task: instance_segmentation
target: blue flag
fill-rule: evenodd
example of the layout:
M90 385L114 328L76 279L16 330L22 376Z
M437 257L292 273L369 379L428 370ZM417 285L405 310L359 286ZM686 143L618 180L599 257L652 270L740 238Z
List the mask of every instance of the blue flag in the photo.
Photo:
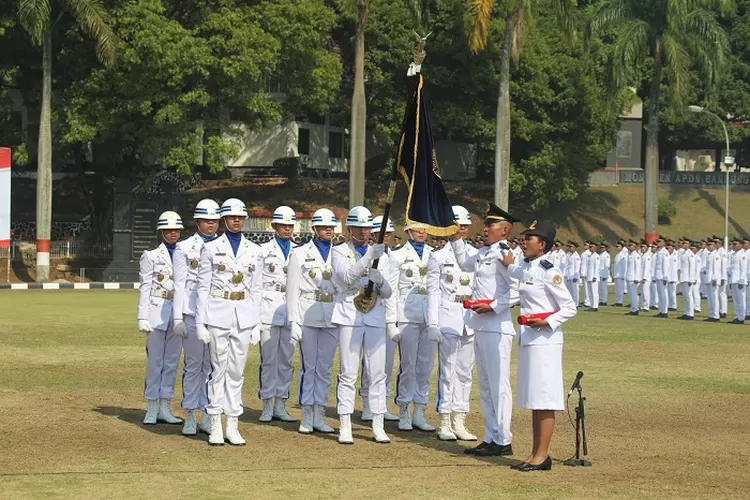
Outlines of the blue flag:
M409 188L406 209L406 223L420 223L426 225L426 231L433 236L447 236L455 233L456 229L451 203L446 194L439 171L427 105L423 95L424 79L420 73L413 77L418 79L408 102L402 129L397 158L397 168Z

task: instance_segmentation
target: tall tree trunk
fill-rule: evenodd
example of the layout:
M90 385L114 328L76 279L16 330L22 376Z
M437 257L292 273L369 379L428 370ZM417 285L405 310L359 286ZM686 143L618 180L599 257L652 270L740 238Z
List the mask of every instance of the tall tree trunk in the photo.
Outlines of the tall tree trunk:
M52 196L51 108L52 78L52 49L51 30L48 28L44 36L43 45L43 71L42 94L40 110L38 145L37 197L36 204L37 262L36 277L36 282L50 281L50 255Z
M658 212L659 155L658 135L659 131L659 98L662 75L662 61L663 51L661 40L657 38L654 49L654 64L649 95L648 110L649 114L647 136L645 172L645 237L649 243L655 240L657 236Z
M352 100L350 136L349 179L349 208L364 204L365 177L366 145L366 101L364 76L365 54L365 28L368 7L367 0L357 0L357 18L355 48L355 63L354 86Z
M509 14L505 21L505 34L501 50L499 87L496 122L495 155L495 172L494 203L503 209L508 211L509 201L510 146L510 67L513 21L513 14Z

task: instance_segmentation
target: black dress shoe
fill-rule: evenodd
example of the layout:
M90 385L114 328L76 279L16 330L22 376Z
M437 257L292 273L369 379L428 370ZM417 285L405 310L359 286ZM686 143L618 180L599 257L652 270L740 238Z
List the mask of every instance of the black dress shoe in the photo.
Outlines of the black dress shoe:
M668 318L668 314L664 313L659 313L653 316L656 318ZM682 318L677 318L680 319Z
M735 319L731 321L727 324L744 324L744 320Z
M520 462L522 463L515 464L510 466L511 469L516 470L517 470L529 464L526 463L528 462Z
M482 441L480 444L474 447L465 449L463 453L471 455L476 454L476 452L483 449L487 447L493 443L489 443Z
M720 313L720 318L723 319L727 318L727 313L722 313L721 315Z
M694 316L685 316L680 319L682 319L687 321L694 320Z
M499 445L493 442L489 444L481 450L477 450L474 454L476 456L509 456L513 454L512 445Z
M534 471L547 471L551 470L552 466L552 462L551 457L548 456L541 464L533 465L528 463L524 464L516 469L514 469L523 472Z
M614 307L623 307L623 304L621 303L616 303L615 302Z
M634 316L639 316L639 312L637 311L634 312L632 311L629 312L625 314L627 315Z
M669 308L668 311L675 312L678 310L675 308Z
M703 321L705 322L719 322L721 321L717 318L708 318Z

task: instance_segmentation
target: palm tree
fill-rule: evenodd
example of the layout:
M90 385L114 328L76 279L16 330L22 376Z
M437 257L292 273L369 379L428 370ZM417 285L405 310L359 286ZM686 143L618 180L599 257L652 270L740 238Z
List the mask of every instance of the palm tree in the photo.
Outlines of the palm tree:
M366 156L366 117L367 119L364 70L365 60L365 32L367 17L372 0L356 0L355 43L354 85L352 99L350 138L349 179L349 203L350 207L362 205L364 201L365 168Z
M505 18L505 27L500 56L500 68L498 98L496 120L495 151L495 177L494 202L507 211L509 202L509 188L511 132L510 123L510 61L517 67L519 61L527 26L533 23L537 0L508 0ZM473 53L477 53L485 48L488 40L489 26L495 4L495 0L468 0L467 31L469 46ZM570 15L571 2L567 0L551 0L558 16L566 36L572 32L572 23Z
M599 6L589 25L590 36L611 34L615 37L611 64L611 78L615 89L621 89L633 79L637 70L647 63L651 65L648 99L648 121L645 172L645 230L647 239L654 240L657 234L657 201L659 158L658 143L659 121L659 100L663 81L666 76L673 105L680 110L689 83L691 66L697 69L708 87L715 85L724 68L728 46L726 35L716 19L715 14L725 12L730 6L730 0L611 0Z
M48 0L19 0L18 5L19 21L35 45L42 45L42 96L40 106L38 149L38 157L36 221L37 241L37 281L49 281L49 254L51 234L52 158L51 133L52 61L52 42L51 31L54 24L51 20L53 5L58 12L57 20L66 10L72 15L79 25L97 44L97 55L102 62L108 65L113 64L116 41L101 0L60 0L56 2Z

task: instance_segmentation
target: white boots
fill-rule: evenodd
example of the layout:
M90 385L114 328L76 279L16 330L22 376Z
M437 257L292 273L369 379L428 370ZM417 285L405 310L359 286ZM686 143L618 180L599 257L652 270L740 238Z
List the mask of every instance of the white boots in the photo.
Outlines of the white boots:
M390 411L386 409L386 411L384 415L384 420L387 421L398 421L400 420L399 416L393 415Z
M221 418L221 414L217 415L209 415L211 426L211 431L209 437L209 444L215 446L224 446L224 436L222 426Z
M431 425L426 421L425 416L425 404L414 404L414 414L412 418L412 425L418 429L422 431L429 432L435 431L435 427Z
M363 398L363 408L361 416L361 420L364 422L371 421L373 420L373 415L370 409L368 398Z
M168 424L179 424L183 423L182 419L175 417L172 413L170 405L171 401L168 399L164 398L159 400L159 406L157 420L164 422Z
M450 413L441 413L440 415L441 417L440 426L437 433L439 439L445 441L454 441L458 438L454 433L451 427L451 417Z
M263 409L259 418L259 422L271 422L273 418L274 407L273 406L273 399L263 399Z
M231 445L238 446L244 446L246 442L239 433L238 428L238 417L233 417L227 416L226 423L226 428L225 435L226 439Z
M326 422L325 415L325 407L322 405L314 405L313 424L313 429L318 432L330 434L335 432L333 428Z
M412 423L412 418L408 404L400 404L399 407L399 422L398 427L400 431L409 431L413 430Z
M191 436L197 434L197 423L195 415L195 410L189 408L186 412L186 416L184 425L182 431L183 435Z
M466 421L467 413L458 413L458 412L454 414L453 427L453 431L455 436L458 440L467 441L477 441L477 436L473 435L466 427L465 423Z
M372 424L373 439L378 443L389 443L390 440L384 429L384 414L374 414Z
M156 425L157 421L159 410L158 400L148 400L147 405L147 410L142 424L149 425Z
M203 433L207 435L211 435L211 419L209 414L203 409L201 421L198 425L198 430Z
M312 405L302 405L302 419L298 431L299 433L308 434L313 433L314 409Z
M353 444L352 430L351 425L351 414L341 414L340 417L340 425L338 441L341 444Z
M275 404L273 408L273 418L285 422L296 422L297 420L288 413L285 406L286 400L278 397L275 400Z

